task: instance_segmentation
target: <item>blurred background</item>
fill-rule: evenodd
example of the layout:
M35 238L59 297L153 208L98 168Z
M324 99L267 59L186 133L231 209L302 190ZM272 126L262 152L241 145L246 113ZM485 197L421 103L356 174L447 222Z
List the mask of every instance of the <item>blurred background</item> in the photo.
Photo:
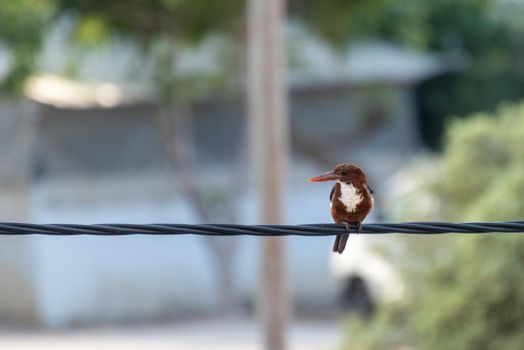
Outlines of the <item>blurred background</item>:
M0 220L45 223L257 223L259 207L250 163L247 97L249 22L245 0L136 0L121 2L105 0L0 0ZM306 179L346 161L359 164L366 171L377 198L368 222L432 220L460 221L524 219L524 79L524 3L520 0L322 0L288 0L283 25L289 117L289 163L282 197L285 224L331 222L328 198L331 185L309 184ZM260 239L252 237L138 236L116 237L18 237L0 237L0 348L13 349L263 349L260 326ZM289 349L522 349L524 342L524 240L518 235L465 237L457 235L426 237L352 235L345 255L331 254L332 237L285 238L285 263L289 322L287 342Z

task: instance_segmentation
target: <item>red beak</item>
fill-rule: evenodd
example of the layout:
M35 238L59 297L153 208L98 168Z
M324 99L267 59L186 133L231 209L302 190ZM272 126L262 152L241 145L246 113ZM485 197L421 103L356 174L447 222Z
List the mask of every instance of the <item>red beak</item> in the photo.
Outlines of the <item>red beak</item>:
M338 175L337 175L332 171L328 171L330 172L327 172L318 176L313 177L309 179L309 181L314 182L320 182L337 180L339 179Z

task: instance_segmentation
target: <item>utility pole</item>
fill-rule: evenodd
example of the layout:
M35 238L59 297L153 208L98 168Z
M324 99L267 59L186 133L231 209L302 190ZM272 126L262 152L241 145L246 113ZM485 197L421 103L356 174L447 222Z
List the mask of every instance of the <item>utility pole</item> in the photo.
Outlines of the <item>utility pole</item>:
M285 72L286 63L284 44L285 0L249 0L248 9L248 79L249 125L252 167L252 173L255 179L260 208L260 218L263 223L281 223L283 219L284 180L288 161L289 149L287 99ZM269 237L262 240L262 264L261 275L262 289L259 312L263 320L265 348L269 350L284 350L286 346L285 334L289 307L286 281L284 241L282 237Z

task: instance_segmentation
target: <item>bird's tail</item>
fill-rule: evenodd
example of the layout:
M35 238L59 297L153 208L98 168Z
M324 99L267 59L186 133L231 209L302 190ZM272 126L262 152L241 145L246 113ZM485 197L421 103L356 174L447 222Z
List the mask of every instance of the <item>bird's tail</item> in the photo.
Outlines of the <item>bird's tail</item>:
M336 238L333 247L333 252L337 252L340 254L342 254L345 249L349 237L349 233L343 233L345 234L340 234L336 235Z

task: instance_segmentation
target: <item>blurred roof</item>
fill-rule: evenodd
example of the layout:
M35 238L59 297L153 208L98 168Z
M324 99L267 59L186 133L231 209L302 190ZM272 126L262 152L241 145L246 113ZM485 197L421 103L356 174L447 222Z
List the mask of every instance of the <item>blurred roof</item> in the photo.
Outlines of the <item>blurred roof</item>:
M290 69L290 76L291 82L298 85L305 85L328 83L346 83L360 85L379 83L386 83L404 85L415 84L432 76L451 70L450 64L440 55L412 51L389 43L379 42L365 42L354 45L344 52L336 54L321 42L310 41L300 48L301 64L308 68Z

